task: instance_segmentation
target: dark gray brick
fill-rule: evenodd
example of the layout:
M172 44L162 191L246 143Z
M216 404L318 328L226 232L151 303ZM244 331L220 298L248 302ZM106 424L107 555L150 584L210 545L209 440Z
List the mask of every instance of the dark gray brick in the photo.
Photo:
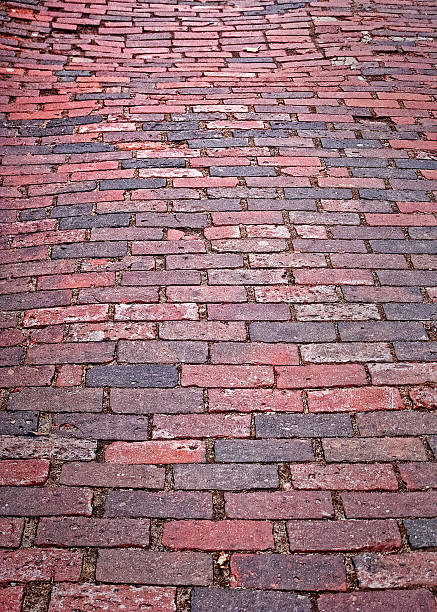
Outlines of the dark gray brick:
M38 427L38 413L36 412L25 411L17 413L8 411L6 412L0 412L0 435L24 435L34 433Z
M423 303L425 304L398 304L395 303L391 304L384 304L384 310L388 319L392 320L407 321L418 321L437 320L437 304Z
M92 414L75 414L73 415L58 415L54 417L52 429L52 434L64 437L74 438L104 440L143 440L147 439L147 433L148 421L147 417L142 416L126 415L121 416L108 414L90 415Z
M174 228L181 227L202 228L207 225L207 220L206 215L194 213L154 213L140 213L136 215L136 224L140 227L169 227Z
M174 480L176 489L191 490L208 490L212 489L227 490L259 489L272 488L277 488L279 484L277 470L274 465L262 465L240 464L225 465L213 464L195 464L191 465L174 465Z
M423 324L416 322L404 322L379 321L375 322L338 322L339 330L341 339L345 341L380 341L409 340L413 341L422 340L427 340L428 337Z
M437 342L427 342L395 342L394 345L396 355L400 360L409 361L426 361L437 362Z
M249 166L225 166L221 167L210 167L210 176L221 177L228 177L251 176L276 176L275 169L271 167Z
M122 241L118 242L113 242L109 241L105 242L101 242L95 241L96 242L78 243L54 246L52 252L52 259L62 259L88 257L92 258L111 257L121 257L125 255L127 251L127 242Z
M151 465L125 465L106 463L101 463L86 461L76 462L71 462L65 463L62 467L59 483L70 486L109 487L153 489L162 489L164 486L165 472L164 468ZM147 512L136 516L148 516Z
M400 271L382 270L378 270L377 273L379 279L382 285L393 286L429 286L429 287L437 285L437 271L429 270L404 270Z
M158 492L136 491L119 490L108 492L105 509L105 516L140 517L181 519L185 518L210 519L213 515L212 497L210 493L202 492L184 491Z
M275 342L306 342L335 341L336 338L334 326L330 323L322 323L318 322L314 323L299 322L295 323L283 323L255 322L250 325L250 337L252 341Z
M0 511L3 516L33 516L72 515L91 515L92 509L91 505L92 493L90 489L64 487L37 488L39 487L20 487L18 493L16 487L2 487L0 490Z
M420 549L424 548L437 547L437 519L429 518L425 519L407 519L403 521L406 528L409 541L412 549Z
M213 575L212 557L206 553L186 552L165 552L128 549L106 549L100 551L97 564L96 575L97 580L102 582L117 583L164 585L207 585L212 583Z
M435 254L437 249L437 242L433 240L407 240L371 240L370 243L373 251L377 253L424 253Z
M191 600L191 612L271 612L275 611L288 612L311 612L311 600L306 596L283 592L268 591L241 589L223 589L199 587L193 590Z
M273 440L218 440L215 444L215 458L217 462L226 462L230 463L247 462L281 462L314 461L314 454L309 440L287 440L275 439Z
M353 435L352 427L349 416L345 414L262 414L255 417L256 432L257 438L291 438L295 437L299 438L304 437L314 438L323 437L348 437Z
M172 365L151 364L149 365L124 365L102 366L93 367L89 369L86 375L86 385L90 387L102 387L104 386L133 388L138 387L175 387L178 383L178 372L177 367Z
M18 294L13 294L0 296L0 308L4 310L23 310L46 307L63 306L69 305L71 300L71 290L60 290L58 291L41 291Z
M114 214L91 215L72 216L60 219L59 228L63 230L68 229L88 228L117 227L125 227L129 225L129 221L130 219L129 214L121 213L112 213Z
M91 142L87 143L81 143L61 144L54 147L53 152L54 154L63 153L69 154L72 153L93 153L113 151L116 150L114 146L98 142Z
M9 397L8 406L8 410L27 410L31 408L43 412L100 412L102 409L102 401L103 393L102 389L64 388L49 388L38 387L22 389L20 392L12 393Z
M166 180L162 178L153 178L143 179L127 178L125 179L107 179L99 181L100 190L120 190L143 189L155 189L165 187L166 183Z

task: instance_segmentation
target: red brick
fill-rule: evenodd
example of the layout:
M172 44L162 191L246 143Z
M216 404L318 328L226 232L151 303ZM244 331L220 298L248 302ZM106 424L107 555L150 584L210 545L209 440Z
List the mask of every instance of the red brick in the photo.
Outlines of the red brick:
M297 269L293 270L293 275L297 284L312 285L327 285L331 284L338 285L373 285L373 278L370 270L360 270L338 269L315 269L311 270L301 269Z
M251 418L249 415L227 414L223 415L219 414L196 414L194 415L155 415L153 421L153 430L152 437L159 439L184 438L191 436L197 438L221 437L232 438L246 438L250 436L250 428Z
M195 320L199 318L197 304L121 304L115 306L115 320L118 321L126 320L131 321L142 321L146 320L159 321L163 321L174 320L178 321L186 319Z
M178 340L230 340L234 341L239 340L246 340L247 332L243 322L223 322L197 321L188 323L175 321L176 322L165 322L160 324L160 337L163 339Z
M20 546L21 538L24 526L24 519L16 518L0 518L0 546L7 548L16 548Z
M54 366L17 366L15 367L4 367L0 368L0 387L35 386L45 386L49 385L54 374Z
M290 464L290 472L294 488L317 490L321 489L346 490L398 490L398 484L392 465L374 464L345 464L339 463L326 465L312 464Z
M308 396L308 404L310 412L356 412L382 410L401 410L404 406L400 393L397 389L386 387L369 387L365 388L355 388L313 391L309 391Z
M0 486L20 486L44 484L48 477L50 464L47 460L30 459L28 460L4 460L0 461Z
M325 452L325 456L329 462L344 461L356 462L367 461L383 461L406 460L426 461L427 458L425 449L420 439L414 438L390 437L383 438L365 438L347 439L335 438L323 440L323 447Z
M35 345L28 348L26 363L34 364L57 363L108 363L114 358L115 343L111 342L107 342L103 344L92 342L82 342L80 343L68 343L56 345L56 351L51 344L43 345Z
M273 384L273 368L266 366L243 366L197 365L182 365L182 371L181 382L182 386L219 387L235 387L239 388L267 386Z
M431 517L435 515L435 510L437 499L437 492L431 491L427 492L418 492L396 493L389 492L367 493L357 493L353 492L343 493L342 497L346 515L349 518L376 518L417 517Z
M401 536L396 521L392 520L384 520L368 521L364 520L348 521L298 521L287 521L287 529L291 551L302 552L345 551L387 551L402 547Z
M437 552L412 552L383 556L378 556L371 553L354 557L354 563L357 571L358 583L361 588L375 588L379 589L424 586L435 587L437 581L435 570L437 559Z
M80 322L83 321L103 321L108 319L108 307L103 305L80 305L78 306L71 306L63 308L45 308L26 311L23 321L24 327L30 327Z
M437 406L437 388L427 387L418 387L409 390L409 394L411 399L413 403L413 408L424 409L434 410Z
M0 583L10 582L11 581L18 582L49 581L53 580L56 582L65 581L70 582L79 580L82 564L82 553L78 552L72 552L54 548L42 550L43 549L25 548L13 551L0 551Z
M423 489L437 489L437 469L435 463L399 463L399 469L402 479L406 484L408 490Z
M316 492L298 491L277 491L273 492L231 493L225 494L226 510L226 516L230 518L261 519L290 519L327 518L332 517L333 513L331 498L329 493L321 491Z
M205 446L203 442L195 440L181 440L177 442L171 441L154 441L134 442L130 443L126 442L114 442L108 445L105 452L105 460L112 463L133 464L142 464L193 463L205 461Z
M169 587L142 586L138 587L118 585L91 584L87 583L79 584L65 584L55 584L51 595L49 612L74 612L78 610L85 610L89 612L100 612L104 610L116 609L120 610L125 609L131 612L143 612L147 610L151 612L176 612L175 601L176 589Z
M351 386L361 384L367 384L365 369L362 365L354 364L346 365L339 364L335 365L310 365L304 366L282 367L277 367L278 377L278 388L309 388L339 386Z
M0 609L10 612L20 612L21 608L21 605L24 593L24 587L20 586L12 586L0 589Z
M279 365L298 364L299 362L297 347L293 345L276 343L272 344L264 343L257 343L253 342L249 344L232 342L230 343L215 343L211 348L211 363L253 364L266 364Z
M184 550L188 549L209 551L220 550L264 550L273 548L274 544L272 529L272 523L266 522L239 520L231 521L227 520L221 521L186 521L165 522L162 539L163 545L175 550Z
M212 412L225 412L229 411L244 412L251 412L255 410L259 412L269 411L300 412L304 411L300 393L291 391L272 389L211 389L208 391L209 401L209 410Z
M431 363L427 364L423 363L398 363L393 364L373 364L369 365L369 369L373 384L380 385L388 384L395 385L400 385L417 384L429 382L437 382L437 366Z

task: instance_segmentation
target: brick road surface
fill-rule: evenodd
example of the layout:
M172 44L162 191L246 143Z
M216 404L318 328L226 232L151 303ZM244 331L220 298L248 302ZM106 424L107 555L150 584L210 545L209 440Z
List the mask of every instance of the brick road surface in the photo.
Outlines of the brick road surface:
M270 0L19 0L0 4L4 24L0 53L3 89L0 95L2 269L1 273L0 426L0 609L9 612L177 612L373 612L434 611L437 580L436 496L437 265L436 48L432 1Z

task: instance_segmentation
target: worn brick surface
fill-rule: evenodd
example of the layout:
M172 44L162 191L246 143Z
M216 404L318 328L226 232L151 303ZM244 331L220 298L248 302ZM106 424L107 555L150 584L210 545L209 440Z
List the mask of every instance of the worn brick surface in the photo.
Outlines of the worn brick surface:
M71 2L64 0L9 0L2 3L0 167L0 546L0 609L42 612L116 610L163 612L378 611L434 609L432 590L436 587L437 331L437 192L434 4L430 1L254 0Z

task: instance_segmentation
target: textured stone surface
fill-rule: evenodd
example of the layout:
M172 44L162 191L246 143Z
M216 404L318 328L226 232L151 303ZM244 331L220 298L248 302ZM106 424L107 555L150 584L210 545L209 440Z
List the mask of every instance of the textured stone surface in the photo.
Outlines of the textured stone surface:
M434 610L432 589L436 587L437 321L437 162L435 158L435 2L419 1L255 0L87 2L12 0L2 3L0 165L0 514L0 610L60 612L143 611L158 612L333 612Z

